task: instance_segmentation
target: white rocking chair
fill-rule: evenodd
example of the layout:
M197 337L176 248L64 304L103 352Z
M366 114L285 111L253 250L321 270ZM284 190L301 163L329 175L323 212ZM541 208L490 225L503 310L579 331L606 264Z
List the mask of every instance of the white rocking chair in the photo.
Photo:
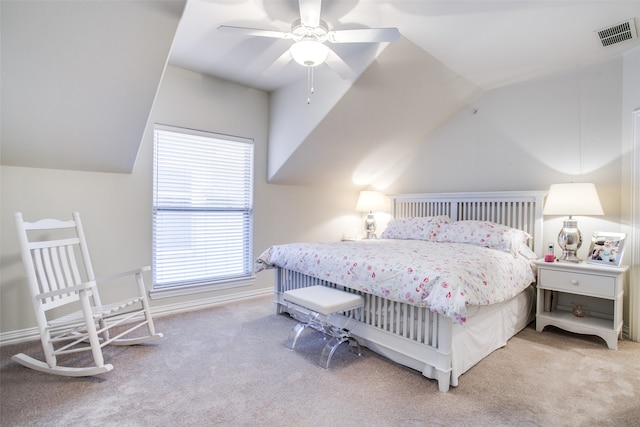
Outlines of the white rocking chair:
M104 373L113 369L113 365L104 363L102 348L107 345L134 345L151 341L163 337L163 333L156 333L150 311L142 273L151 269L147 267L97 280L93 271L79 213L75 212L71 221L45 219L35 222L24 222L21 213L14 213L14 219L18 232L22 260L25 267L28 285L45 357L45 363L22 353L13 356L12 360L35 370L65 376L90 376ZM98 291L98 283L128 277L135 278L135 296L120 302L102 305ZM56 357L60 355L91 350L94 365L87 367L75 367L59 366ZM139 332L130 336L131 332L143 326L147 328L142 337ZM69 314L66 305L77 312Z

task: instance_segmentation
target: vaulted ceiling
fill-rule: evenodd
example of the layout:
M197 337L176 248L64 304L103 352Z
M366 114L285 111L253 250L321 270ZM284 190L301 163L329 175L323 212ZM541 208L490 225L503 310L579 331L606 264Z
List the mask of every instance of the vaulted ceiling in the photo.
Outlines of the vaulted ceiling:
M218 31L220 24L288 31L299 15L298 0L54 1L0 1L2 63L1 68L2 97L1 162L6 165L116 172L131 172L149 113L166 63L271 92L269 177L272 182L314 185L329 182L362 186L373 184L377 173L408 152L430 132L486 90L613 58L639 45L638 38L604 48L594 31L635 17L636 26L640 18L640 1L547 1L323 0L321 16L332 29L398 27L401 37L397 43L332 45L333 49L356 73L345 81L324 64L314 68L316 92L307 106L307 69L292 62L275 72L268 72L269 66L291 46L290 40L241 36Z
M329 44L333 49L356 73L354 78L341 79L333 68L325 64L314 68L316 92L307 106L307 70L293 61L273 72L271 67L292 44L293 40L237 35L217 30L220 25L227 25L288 32L300 14L299 0L266 0L224 1L195 0L188 3L172 49L170 63L253 87L271 91L268 175L271 182L289 184L355 186L384 186L377 178L419 144L428 134L487 90L583 66L616 56L638 45L638 39L604 48L595 31L640 16L640 1L542 1L322 0L320 17L334 30L397 27L401 35L400 42L379 44ZM306 6L320 0L300 0Z
M519 0L505 1L483 0L322 0L321 17L332 30L397 27L400 34L465 79L485 90L541 76L615 56L638 45L638 40L604 49L595 31L635 17L636 25L640 25L640 1L618 0ZM171 63L264 90L274 90L306 76L304 68L292 62L277 73L265 73L271 64L292 45L292 41L261 37L248 37L218 31L220 24L288 32L293 21L300 18L299 0L189 0L172 49ZM362 61L358 56L368 44L331 44L332 48L351 66L357 69Z

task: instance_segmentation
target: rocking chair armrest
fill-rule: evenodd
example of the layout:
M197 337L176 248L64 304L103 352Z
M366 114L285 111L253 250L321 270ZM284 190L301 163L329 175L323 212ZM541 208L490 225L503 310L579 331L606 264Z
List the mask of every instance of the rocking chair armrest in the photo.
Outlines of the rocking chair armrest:
M71 286L56 290L38 294L37 299L43 300L54 297L59 295L68 294L76 292L85 291L97 286L98 282L103 282L142 273L146 271L150 271L150 266L145 266L140 268L121 273L108 276L91 281L84 282L77 285Z
M37 296L38 299L42 300L64 294L68 294L76 292L85 291L97 286L97 281L89 281L76 285L67 287L60 289L39 294Z
M132 276L136 274L140 274L147 271L151 270L151 266L144 266L139 268L128 271L115 274L103 277L97 278L96 280L98 283L105 282L121 278L123 277Z

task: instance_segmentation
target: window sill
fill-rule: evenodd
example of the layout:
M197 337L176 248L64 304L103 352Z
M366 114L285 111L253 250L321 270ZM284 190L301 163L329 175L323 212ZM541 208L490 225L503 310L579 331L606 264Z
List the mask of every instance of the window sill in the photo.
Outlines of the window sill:
M241 287L252 286L255 282L255 276L251 276L244 278L217 282L208 284L190 285L176 286L154 289L148 292L151 300L176 297L200 293L215 291L225 289Z

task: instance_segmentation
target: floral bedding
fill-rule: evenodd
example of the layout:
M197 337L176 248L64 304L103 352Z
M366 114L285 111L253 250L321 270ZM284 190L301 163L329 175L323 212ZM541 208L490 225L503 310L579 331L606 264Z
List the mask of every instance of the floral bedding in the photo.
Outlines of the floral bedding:
M354 289L396 301L424 307L454 319L461 324L465 324L468 305L489 305L510 299L529 286L534 280L532 261L528 256L469 243L456 243L428 240L379 239L359 242L301 243L272 246L262 253L256 262L256 272L279 266Z

